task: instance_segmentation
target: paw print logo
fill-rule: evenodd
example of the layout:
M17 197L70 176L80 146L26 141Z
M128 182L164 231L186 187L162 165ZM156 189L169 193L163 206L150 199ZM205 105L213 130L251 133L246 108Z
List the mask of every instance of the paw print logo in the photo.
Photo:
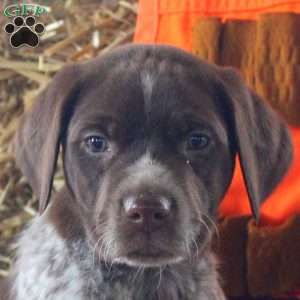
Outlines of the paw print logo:
M6 33L11 34L10 39L10 43L13 47L17 48L23 45L26 45L32 47L36 47L39 43L39 36L45 31L45 26L41 23L36 23L34 16L29 16L25 18L20 16L14 18L12 23L7 23L4 29Z

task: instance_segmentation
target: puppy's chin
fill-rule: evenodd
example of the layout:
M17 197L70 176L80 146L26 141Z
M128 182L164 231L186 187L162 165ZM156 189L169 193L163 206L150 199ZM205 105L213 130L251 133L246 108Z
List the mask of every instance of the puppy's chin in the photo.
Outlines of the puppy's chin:
M173 264L176 264L184 260L188 255L186 251L185 244L176 240L171 239L167 241L160 234L146 235L141 234L141 235L136 234L134 237L117 240L113 261L114 262L125 264L130 266L139 267L160 267Z
M194 259L198 260L202 256L205 249L208 243L204 241L209 238L206 234L204 238L200 234L198 237L194 239L191 243L188 251L178 248L176 252L174 248L159 247L150 243L141 248L132 249L117 256L113 260L114 263L126 264L126 265L134 267L162 267L168 265L172 265L181 263L183 261L188 260L193 261Z
M144 267L148 268L157 267L162 267L167 265L171 265L179 263L184 260L184 256L175 256L167 253L153 254L154 255L142 253L144 252L135 251L125 256L121 256L113 260L114 263L125 264L129 266L136 267Z

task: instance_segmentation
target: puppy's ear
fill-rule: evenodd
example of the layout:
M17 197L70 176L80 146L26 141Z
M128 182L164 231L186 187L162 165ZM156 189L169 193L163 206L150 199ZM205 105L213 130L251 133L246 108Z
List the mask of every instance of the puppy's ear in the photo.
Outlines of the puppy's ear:
M16 162L32 187L34 192L39 198L40 204L39 209L41 214L46 208L50 198L54 173L58 156L61 136L64 120L70 108L69 102L72 100L78 76L76 66L68 66L58 73L49 85L38 98L29 112L25 114L23 121L16 133L13 146L16 158Z
M227 94L230 119L234 133L237 150L240 160L243 175L251 205L252 212L258 222L259 216L259 208L261 203L272 191L284 176L292 160L292 145L287 126L283 122L277 114L254 93L247 88L240 77L234 69L230 68L223 68L219 71Z

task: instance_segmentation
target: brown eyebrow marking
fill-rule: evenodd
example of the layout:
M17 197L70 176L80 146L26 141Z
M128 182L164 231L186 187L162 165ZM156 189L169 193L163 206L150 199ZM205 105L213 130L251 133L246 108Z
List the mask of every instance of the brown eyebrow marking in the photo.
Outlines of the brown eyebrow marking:
M80 135L84 132L91 131L96 131L94 132L100 131L106 135L108 137L116 136L119 126L119 121L114 118L113 116L105 114L96 114L89 116L89 119L81 120L80 120L73 125L70 129L69 133L69 137L71 141L76 141Z

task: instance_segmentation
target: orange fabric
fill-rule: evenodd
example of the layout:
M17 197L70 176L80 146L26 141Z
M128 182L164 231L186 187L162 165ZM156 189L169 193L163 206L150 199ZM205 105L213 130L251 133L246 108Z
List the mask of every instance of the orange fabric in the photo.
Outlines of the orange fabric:
M260 13L281 12L291 12L300 13L300 0L201 0L140 0L135 36L134 40L138 43L157 43L170 44L184 49L188 51L192 51L192 34L193 26L200 16L215 16L220 17L225 21L228 19L255 19ZM263 205L261 211L261 223L265 224L269 223L276 224L282 223L286 218L296 213L300 213L300 128L291 128L291 132L294 146L294 161L288 173L280 184ZM242 177L239 162L237 165L231 186L225 198L220 205L220 216L237 216L250 214L250 208L244 184Z
M300 13L300 0L139 0L139 10L135 35L135 42L148 43L157 43L170 44L188 50L192 49L191 39L192 33L192 29L199 16L214 16L221 17L224 21L228 19L255 19L260 13L277 12L293 12Z
M288 217L296 213L300 213L300 128L294 128L290 127L294 148L294 160L290 169L282 181L271 195L262 206L261 211L261 224L266 224L270 223L275 224L280 224ZM220 216L237 216L250 214L251 211L243 180L239 163L238 162L234 176L233 181L225 197L220 206Z

